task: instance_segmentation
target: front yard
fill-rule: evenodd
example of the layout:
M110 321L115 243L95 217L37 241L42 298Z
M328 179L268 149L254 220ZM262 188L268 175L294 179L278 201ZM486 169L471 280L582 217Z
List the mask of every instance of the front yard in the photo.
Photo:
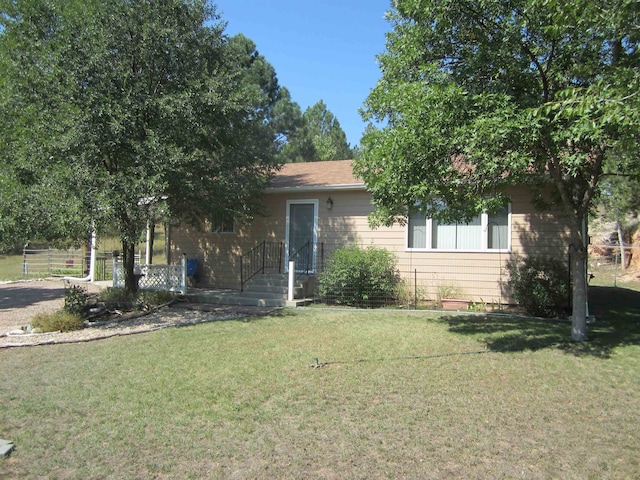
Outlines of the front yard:
M585 345L568 344L570 324L504 317L448 316L384 311L342 311L311 309L282 311L267 317L223 321L83 344L20 348L0 351L0 437L15 442L16 450L0 463L0 478L241 478L528 478L638 478L640 474L640 329L635 310L610 315L592 327L592 341Z

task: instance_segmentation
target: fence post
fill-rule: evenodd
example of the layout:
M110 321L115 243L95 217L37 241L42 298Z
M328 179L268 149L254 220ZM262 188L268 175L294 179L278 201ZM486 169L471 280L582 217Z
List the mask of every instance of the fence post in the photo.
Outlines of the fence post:
M118 255L114 254L112 257L112 285L114 288L117 287L118 283L118 276L117 267Z
M240 267L241 287L241 292L245 291L244 290L244 255L241 255L240 260Z
M418 310L417 303L417 269L414 269L414 309Z
M186 294L187 292L187 257L186 253L184 253L181 260L181 288L183 293Z
M293 301L294 299L294 295L295 267L295 262L293 261L289 261L288 282L288 301Z

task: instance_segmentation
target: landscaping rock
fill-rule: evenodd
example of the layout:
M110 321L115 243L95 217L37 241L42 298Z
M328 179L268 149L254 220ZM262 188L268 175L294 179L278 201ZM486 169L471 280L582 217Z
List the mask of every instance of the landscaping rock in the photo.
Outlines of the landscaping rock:
M13 442L6 440L0 439L0 458L4 458L8 457L15 447L13 443Z

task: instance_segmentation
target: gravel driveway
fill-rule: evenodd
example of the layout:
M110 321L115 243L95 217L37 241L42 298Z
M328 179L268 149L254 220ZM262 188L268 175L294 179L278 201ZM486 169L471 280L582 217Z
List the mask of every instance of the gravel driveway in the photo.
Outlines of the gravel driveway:
M29 324L31 319L39 312L50 312L63 307L64 303L64 282L61 278L56 280L40 280L0 283L0 332L24 325ZM91 293L99 291L99 286L87 284L87 288Z
M22 334L14 335L12 331L29 324L33 316L42 311L53 311L64 306L64 282L60 280L46 280L5 283L0 283L0 349L11 347L82 342L157 330L164 328L266 315L278 309L269 307L247 307L201 304L180 303L143 313L135 313L106 321L99 321L82 330L70 332L56 332L40 334ZM98 292L100 287L93 284L84 284L90 293Z

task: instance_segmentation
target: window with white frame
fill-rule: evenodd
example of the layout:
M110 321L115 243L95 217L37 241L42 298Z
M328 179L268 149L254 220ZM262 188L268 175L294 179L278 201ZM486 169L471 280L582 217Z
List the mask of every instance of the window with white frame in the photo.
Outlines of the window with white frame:
M469 223L459 222L452 222L448 223L425 217L422 212L414 212L408 217L407 248L415 250L473 251L510 250L510 205L507 205L494 214L484 213L474 218Z

